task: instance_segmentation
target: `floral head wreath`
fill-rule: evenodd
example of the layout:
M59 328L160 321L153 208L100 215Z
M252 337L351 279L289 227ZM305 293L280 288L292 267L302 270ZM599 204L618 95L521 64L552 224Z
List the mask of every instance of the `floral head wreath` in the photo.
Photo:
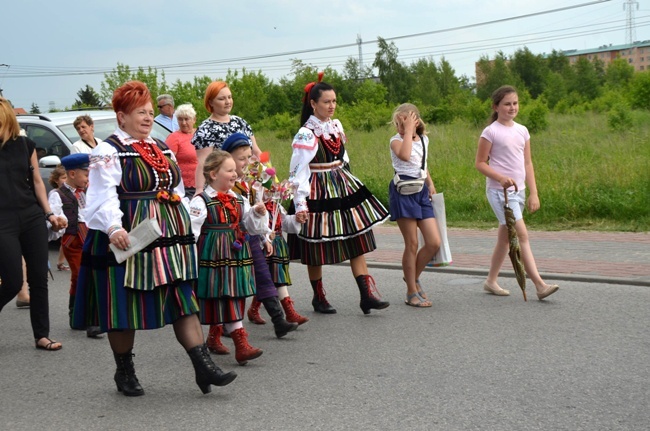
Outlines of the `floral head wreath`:
M305 103L309 97L309 95L312 89L316 83L320 83L323 80L324 72L322 71L318 73L318 80L315 82L311 82L306 85L304 89L305 93L303 97L303 103Z

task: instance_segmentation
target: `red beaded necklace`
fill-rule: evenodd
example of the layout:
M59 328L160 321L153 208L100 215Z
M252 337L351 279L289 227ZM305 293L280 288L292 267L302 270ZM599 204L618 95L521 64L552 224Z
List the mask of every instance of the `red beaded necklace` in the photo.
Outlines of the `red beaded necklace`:
M323 136L322 135L321 139L325 147L334 155L338 155L341 149L341 140L340 136L334 136L334 139L327 139Z
M153 145L144 141L140 141L132 144L133 148L140 154L144 161L152 167L156 171L160 173L167 172L170 166L168 160L157 145Z

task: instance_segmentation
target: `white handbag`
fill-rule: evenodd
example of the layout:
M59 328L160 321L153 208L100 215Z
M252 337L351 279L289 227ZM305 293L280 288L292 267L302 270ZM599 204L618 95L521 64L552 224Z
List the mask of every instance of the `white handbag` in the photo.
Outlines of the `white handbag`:
M396 172L393 179L397 192L403 195L409 195L419 193L423 188L425 183L426 177L425 165L426 159L426 147L422 136L420 134L420 140L422 144L423 152L421 171L420 172L421 178L404 180L401 180L398 174Z

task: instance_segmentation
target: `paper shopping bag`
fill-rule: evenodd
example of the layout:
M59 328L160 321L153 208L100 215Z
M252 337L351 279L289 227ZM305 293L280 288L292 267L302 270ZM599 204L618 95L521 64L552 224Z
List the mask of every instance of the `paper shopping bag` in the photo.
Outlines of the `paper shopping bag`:
M444 199L444 194L442 193L432 194L432 202L435 218L438 225L441 240L441 244L439 250L429 263L428 266L438 267L451 265L453 261L448 241L447 234L446 215Z

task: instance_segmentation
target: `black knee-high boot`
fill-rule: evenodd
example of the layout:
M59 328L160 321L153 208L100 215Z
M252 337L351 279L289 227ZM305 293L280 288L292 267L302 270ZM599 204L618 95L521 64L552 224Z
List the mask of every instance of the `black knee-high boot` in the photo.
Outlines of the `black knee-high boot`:
M210 385L223 386L227 385L233 381L238 375L234 372L224 373L212 360L210 356L206 345L202 344L187 351L192 361L194 367L196 383L204 394L211 392Z
M127 353L121 354L114 353L114 356L117 367L114 378L118 391L123 393L126 396L137 396L144 395L144 391L135 374L134 365L132 359L134 355L130 349Z
M289 332L294 331L298 327L297 323L288 322L285 318L283 310L278 298L276 297L262 299L262 303L271 318L277 338L282 338Z
M389 302L381 300L381 296L377 290L374 280L370 275L361 275L354 278L359 286L360 296L360 307L364 314L369 314L371 309L383 309L389 306Z
M69 295L69 302L68 307L69 313L69 324L71 329L75 329L73 326L73 313L75 301L75 295Z
M322 284L322 278L317 280L310 280L314 294L312 300L312 304L314 311L325 314L333 314L337 312L330 304L326 298L325 294L325 290Z

